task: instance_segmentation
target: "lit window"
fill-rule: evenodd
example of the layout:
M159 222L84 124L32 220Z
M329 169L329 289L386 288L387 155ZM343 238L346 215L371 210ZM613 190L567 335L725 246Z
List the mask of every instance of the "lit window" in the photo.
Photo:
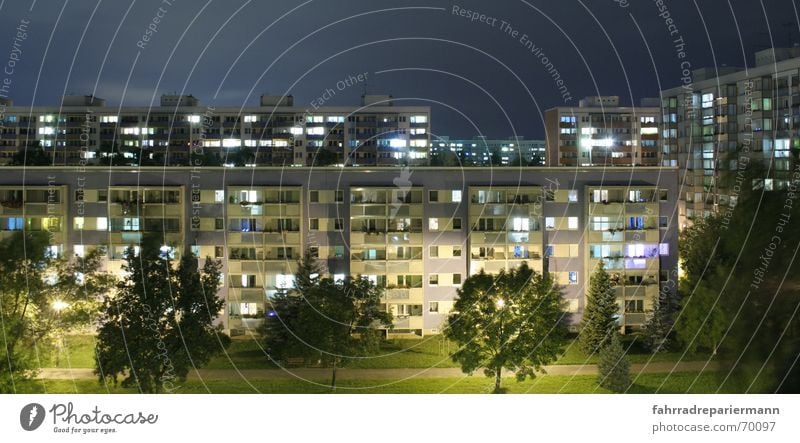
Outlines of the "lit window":
M548 230L554 230L555 228L555 218L553 217L546 217L545 220L545 228Z
M102 116L100 121L102 122L100 123L117 123L118 121L118 116Z
M75 230L83 230L84 228L84 217L74 217L74 225L73 225Z
M574 285L578 284L578 272L574 271L569 271L568 274L568 281L570 285Z
M73 247L73 251L75 255L82 258L85 254L85 249L84 245L74 245Z
M276 286L281 289L294 288L294 275L288 274L278 274L276 277Z
M460 203L462 200L462 191L460 190L453 190L452 193L452 199L451 197L452 202L456 203Z
M523 218L517 217L512 220L513 230L515 231L522 232L526 232L530 230L530 218Z
M256 115L248 115L244 116L244 122L247 123L254 123L258 121L258 116Z
M97 217L96 222L96 230L101 231L107 231L108 229L108 221L106 217Z
M569 190L568 193L568 202L578 202L578 191L576 190Z
M429 228L428 226L429 231L438 231L439 227L439 222L438 218L429 218Z
M215 190L214 193L214 199L215 203L219 203L224 202L224 190Z
M340 282L345 280L345 274L334 274L333 276L333 280L336 282Z
M423 115L416 115L410 117L410 123L427 123L427 116Z
M290 128L290 133L294 135L302 135L303 133L303 128L299 127L294 127Z
M568 229L571 230L577 230L578 228L578 218L576 217L568 217Z
M201 117L198 115L191 115L187 117L187 118L190 123L199 123Z
M659 255L664 256L669 256L669 244L667 243L660 243L659 246Z
M325 133L325 128L323 127L308 127L306 131L308 135L324 135Z

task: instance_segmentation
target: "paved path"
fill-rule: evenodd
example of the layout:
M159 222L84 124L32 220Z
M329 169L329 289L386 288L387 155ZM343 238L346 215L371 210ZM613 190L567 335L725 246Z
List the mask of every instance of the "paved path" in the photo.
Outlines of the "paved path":
M237 379L258 380L281 379L312 379L317 380L330 378L331 370L326 368L288 368L284 370L278 369L244 369L240 370L224 369L200 369L189 374L189 379L204 379L233 380ZM460 377L464 375L459 368L403 368L381 369L356 369L342 368L337 371L337 378L343 380L365 380L423 378L449 378ZM656 362L648 364L631 364L631 374L646 373L690 372L699 371L707 364L703 361L679 362ZM59 368L42 368L38 374L38 378L70 380L75 379L95 378L92 369L84 368L63 369ZM551 365L545 367L547 375L597 375L597 365ZM711 371L718 369L718 365L710 362L704 370Z

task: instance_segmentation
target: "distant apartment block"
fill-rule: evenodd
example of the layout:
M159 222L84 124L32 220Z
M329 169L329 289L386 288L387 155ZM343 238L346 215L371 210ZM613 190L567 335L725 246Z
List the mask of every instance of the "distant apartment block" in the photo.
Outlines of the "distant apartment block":
M306 249L323 265L325 274L338 280L358 273L386 290L382 308L394 313L395 323L390 335L423 335L440 333L461 284L475 272L495 273L527 263L533 270L550 273L562 288L575 326L585 306L585 290L597 260L604 260L617 288L622 325L627 331L641 328L657 296L674 297L678 262L676 211L678 180L676 168L635 167L570 169L566 168L337 168L145 168L0 167L0 235L4 238L24 229L52 233L52 255L82 255L97 247L106 253L105 269L120 276L124 249L138 244L144 234L153 233L163 239L162 255L177 258L187 249L201 258L209 257L223 261L224 282L220 294L227 301L220 320L226 331L237 334L255 330L270 310L269 299L278 291L292 286L297 261Z
M545 129L547 145L547 166L660 166L659 130L660 116L661 111L658 100L644 99L641 107L624 107L619 105L619 96L598 96L581 99L578 107L559 107L550 109L545 112Z
M545 166L546 145L543 140L532 140L521 137L510 137L506 139L490 139L486 137L475 137L471 139L452 139L446 136L432 138L431 145L431 164L438 164L448 166L464 165L477 166Z
M41 148L53 165L157 165L183 166L196 165L255 165L300 166L339 164L358 166L427 164L430 141L430 111L428 107L394 106L391 98L365 97L363 106L339 107L296 107L291 96L261 96L260 106L222 107L202 106L197 98L190 95L162 95L159 107L127 107L107 106L105 100L90 96L64 96L60 106L15 106L7 100L0 109L0 164L8 164L19 150Z

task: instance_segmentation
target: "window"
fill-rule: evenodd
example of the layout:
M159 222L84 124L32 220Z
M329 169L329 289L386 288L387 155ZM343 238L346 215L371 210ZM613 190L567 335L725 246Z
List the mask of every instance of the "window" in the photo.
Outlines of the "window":
M429 257L432 258L438 258L439 256L438 246L430 246L429 249Z
M439 303L437 302L429 302L429 313L439 313Z
M659 255L662 256L669 256L669 244L667 243L660 243L659 246Z
M76 256L80 257L84 257L85 253L85 249L83 245L74 245L73 248L73 252Z
M343 229L343 219L339 218L336 218L334 222L334 230L338 231L342 231Z
M107 190L98 190L98 202L107 202L108 194Z
M319 259L319 246L310 246L309 249L309 253L311 257L311 258L318 259Z
M439 282L439 275L437 274L430 274L429 277L429 286L437 286Z
M438 218L429 218L429 223L428 230L431 231L438 231L439 227L439 222Z
M336 190L335 193L335 202L340 203L344 201L344 191L340 190Z
M462 191L460 190L453 190L452 193L451 197L451 201L455 203L460 203L462 200Z
M528 218L515 217L512 221L513 230L519 232L526 232L530 230L530 219Z
M319 201L319 191L309 191L309 201L312 203L318 203Z
M596 203L599 203L608 202L608 190L594 190L592 196L593 197L592 201Z
M224 202L224 190L215 190L214 193L214 202L216 203L220 203Z
M107 231L108 229L108 219L105 217L97 217L96 222L96 230L99 231Z
M344 256L344 246L340 245L337 245L333 247L333 257L336 258L343 258Z
M313 218L309 219L309 230L314 231L320 230L319 229L319 219L317 218Z
M574 285L578 284L578 272L574 271L569 271L568 274L568 281L570 285Z
M548 230L554 230L555 228L555 218L553 217L546 217L545 220L545 228Z
M438 198L438 191L429 191L429 202L430 202L434 203L439 201Z
M74 221L73 225L75 230L83 230L84 228L84 217L74 217Z
M462 279L462 275L459 273L454 273L452 279L453 285L461 285Z
M643 313L644 309L643 300L625 300L625 312L632 313Z
M461 230L462 226L462 222L461 218L453 218L452 221L452 230Z
M462 247L460 246L454 246L453 249L453 257L461 257L462 255Z
M640 230L644 229L644 218L640 216L636 216L638 217L629 217L628 229L635 230Z
M224 257L224 246L215 246L214 249L214 254L215 258L220 258Z
M568 217L568 229L571 230L577 230L578 228L578 218L576 217Z
M578 191L576 190L569 190L568 193L568 202L578 202Z
M550 257L554 256L554 245L547 245L545 248L545 257Z

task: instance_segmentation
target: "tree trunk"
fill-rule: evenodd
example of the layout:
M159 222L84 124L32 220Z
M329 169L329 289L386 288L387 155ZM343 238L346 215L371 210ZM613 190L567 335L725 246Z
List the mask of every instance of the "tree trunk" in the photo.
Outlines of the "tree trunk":
M502 367L498 367L495 372L495 384L493 393L500 393L501 385L501 377Z
M332 373L331 386L332 392L335 392L336 388L336 378L337 368L336 364L337 362L335 358L333 361Z

